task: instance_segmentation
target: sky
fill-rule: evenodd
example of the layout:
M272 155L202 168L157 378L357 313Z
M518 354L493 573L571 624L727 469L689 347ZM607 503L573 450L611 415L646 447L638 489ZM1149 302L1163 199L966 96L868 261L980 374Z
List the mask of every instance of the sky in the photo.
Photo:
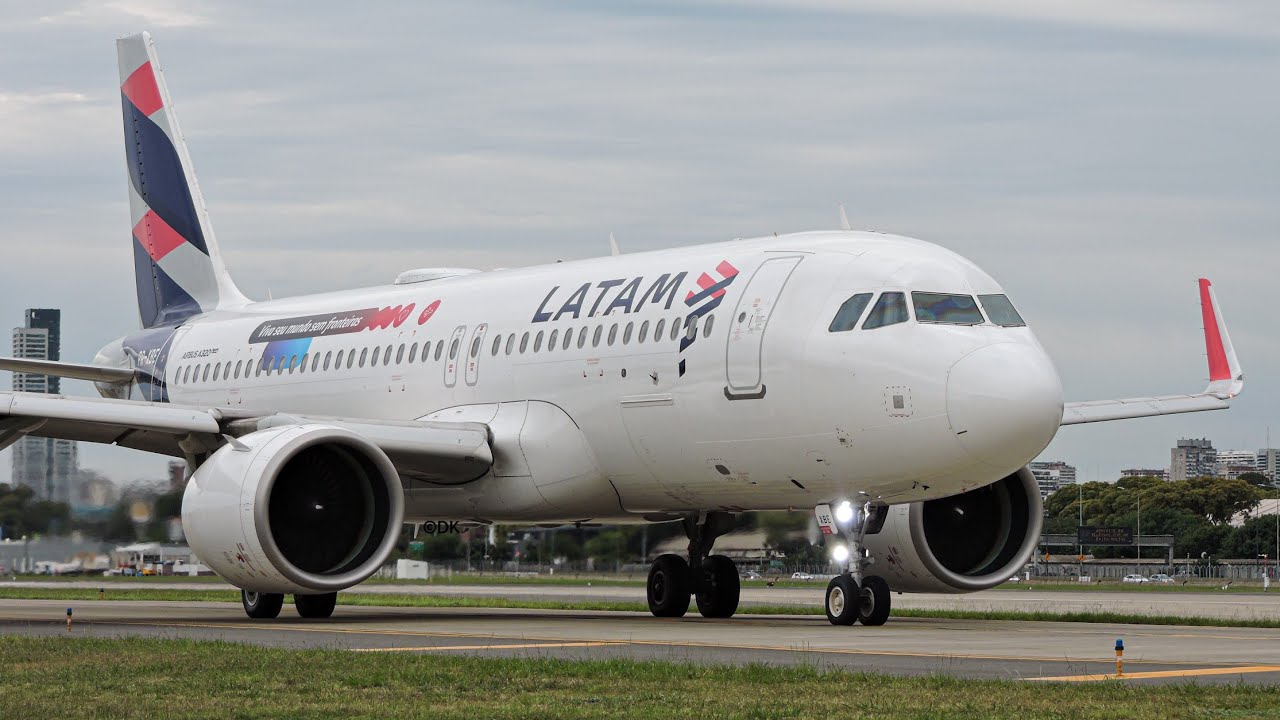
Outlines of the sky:
M0 305L0 325L19 326L26 307L62 307L64 360L88 362L99 347L137 327L114 38L151 30L224 255L241 288L256 299L383 283L404 269L426 266L509 267L607 254L610 231L627 251L839 226L836 203L844 202L854 228L890 231L939 243L975 261L1000 281L1055 360L1069 401L1200 391L1207 377L1195 279L1212 278L1246 376L1246 391L1229 411L1064 428L1042 457L1075 463L1082 479L1114 479L1124 467L1164 467L1178 437L1210 437L1219 448L1263 448L1269 425L1280 445L1280 344L1273 319L1280 236L1280 93L1280 6L1269 2L936 0L595 2L267 3L120 0L94 3L0 1ZM163 477L165 460L117 448L81 445L82 464L123 481ZM64 380L64 393L93 394L88 383ZM9 479L7 450L0 455L0 482Z

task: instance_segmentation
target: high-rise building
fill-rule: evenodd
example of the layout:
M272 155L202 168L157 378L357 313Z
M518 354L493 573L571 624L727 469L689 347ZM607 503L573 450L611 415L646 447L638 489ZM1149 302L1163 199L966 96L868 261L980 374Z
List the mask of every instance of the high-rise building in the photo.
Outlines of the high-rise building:
M1255 466L1259 472L1268 478L1274 483L1280 478L1277 474L1278 466L1280 463L1280 449L1270 448L1258 450L1255 457Z
M1219 450L1216 455L1215 474L1221 477L1234 478L1244 473L1257 471L1257 452L1249 450Z
M1217 453L1209 439L1179 439L1176 446L1171 450L1170 476L1173 481L1180 481L1203 476L1211 476L1216 475Z
M12 481L16 485L31 488L39 499L69 503L72 499L72 487L79 475L77 443L67 440L26 436L14 444ZM26 325L13 329L13 356L17 358L51 360L60 359L60 311L56 309L28 309L26 313ZM42 393L56 393L60 391L59 379L45 375L14 372L12 388L16 391Z
M1076 483L1076 468L1061 461L1038 461L1030 463L1028 467L1036 478L1042 500L1055 492L1063 486Z

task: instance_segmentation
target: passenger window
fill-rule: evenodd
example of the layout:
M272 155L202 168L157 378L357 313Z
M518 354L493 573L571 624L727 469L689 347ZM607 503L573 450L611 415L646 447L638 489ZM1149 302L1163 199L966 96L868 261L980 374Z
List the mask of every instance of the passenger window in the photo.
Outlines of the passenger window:
M685 336L690 341L696 339L697 333L698 314L692 314L687 319L687 324Z
M580 349L584 348L586 341L588 332L588 328L584 326L580 329L578 337L577 346Z
M862 326L863 329L871 329L906 322L909 318L904 293L898 292L887 292L881 294Z
M440 340L436 345L434 356L434 360L439 361L441 358L444 345L444 341Z
M299 367L299 372L305 372L307 368L307 362L309 358L309 353L304 353L301 360Z
M524 354L527 348L529 339L529 333L525 332L522 336L519 345L519 350L520 354Z
M547 344L547 351L553 351L557 343L558 335L558 329L556 329L551 332Z
M714 319L714 315L708 315L704 324L703 331L703 337L708 338L711 333Z
M234 379L239 380L240 378L243 364L243 360L237 360L234 371Z
M264 366L266 362L265 357L259 362L254 364L255 366L255 377L260 377Z
M829 333L846 332L854 329L871 299L872 293L859 293L850 297L842 304L833 318L828 328Z
M451 343L448 356L451 361L457 358L460 342L459 338L455 338Z
M368 348L362 348L358 363L359 367L362 368L365 366L365 363L368 356Z
M216 382L220 373L221 369L221 364L219 361L214 367L212 375L214 381Z
M319 365L320 355L317 351L312 357L311 372L315 372Z
M502 336L498 333L494 338L491 349L491 356L496 356L500 349L502 340Z
M330 367L331 361L332 351L327 351L324 357L323 366L323 370L327 371ZM341 350L339 353L339 363L341 358Z
M402 364L403 362L406 349L406 345L402 343L399 347L396 353L396 359L395 361L397 365Z
M203 368L202 378L202 382L207 382L209 377L210 367L208 364L205 364Z
M418 342L414 342L410 347L409 355L408 359L408 363L412 365L415 360L417 355L418 346Z
M291 356L289 360L288 371L291 375L297 366L298 362L298 357L296 354Z
M607 341L607 345L612 346L616 339L618 331L618 326L615 322L611 327L608 334Z
M542 331L539 331L536 336L534 342L533 348L533 352L538 352L541 348L542 343L544 335Z
M682 323L681 318L676 318L672 323L671 328L670 339L673 341L679 337Z
M184 384L188 384L190 380L191 370L191 366L187 366L182 373L182 378L181 382Z
M653 338L656 343L662 339L665 327L665 318L658 321L655 327Z
M354 347L348 351L347 363L346 365L347 369L352 369L353 366L356 359L355 351ZM363 366L363 360L360 365Z
M562 349L567 351L570 347L573 335L573 328L568 328L565 333L563 339Z
M598 325L593 333L592 342L592 347L598 347L601 341L602 336L603 332L603 325Z
M277 369L277 374L284 374L286 366L288 362L288 357L283 355L278 358Z
M623 332L623 337L622 341L624 345L629 343L631 338L634 326L634 323L628 322Z
M984 319L973 297L968 295L919 292L911 292L917 322L924 323L967 325L983 324Z
M637 339L637 343L643 343L647 338L649 325L649 321L645 320L647 321L642 322Z
M381 350L382 349L378 347L374 347L370 359L370 366L377 366Z
M1006 327L1016 327L1025 326L1025 323L1005 294L990 294L988 295L979 295L978 298L989 319L994 323Z
M470 351L470 357L475 359L478 355L480 350L481 344L481 338L478 336L473 339Z
M229 360L224 367L223 372L223 380L225 381L229 379L231 374L232 366Z
M339 350L336 356L335 369L341 369L344 354L345 350Z
M388 365L392 364L392 360L393 346L388 344L384 349L383 354L383 364Z

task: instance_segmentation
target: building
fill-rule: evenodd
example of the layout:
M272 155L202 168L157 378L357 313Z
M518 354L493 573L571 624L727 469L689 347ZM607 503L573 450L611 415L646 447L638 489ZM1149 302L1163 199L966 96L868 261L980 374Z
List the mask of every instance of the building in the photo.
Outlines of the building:
M1170 476L1168 469L1140 468L1123 469L1120 474L1121 479L1139 477L1153 477L1168 481Z
M1171 450L1170 479L1174 481L1180 481L1203 476L1214 476L1217 471L1217 451L1213 448L1211 440L1206 439L1179 439L1176 446Z
M1077 483L1076 468L1061 461L1038 461L1030 463L1028 467L1036 478L1042 500L1051 495L1063 486Z
M78 450L75 441L25 436L13 445L13 465L12 480L15 485L31 488L40 499L58 502L72 502L73 488L79 475ZM60 311L56 309L27 309L25 316L25 326L13 329L13 357L27 359L60 360ZM60 393L60 379L43 375L14 372L12 386L15 391L41 393Z
M1280 449L1271 448L1258 450L1255 457L1255 468L1274 483L1278 480L1277 472L1278 466L1280 464Z
M1257 472L1257 464L1258 452L1250 450L1219 450L1216 455L1215 474L1221 477L1234 478L1246 472Z

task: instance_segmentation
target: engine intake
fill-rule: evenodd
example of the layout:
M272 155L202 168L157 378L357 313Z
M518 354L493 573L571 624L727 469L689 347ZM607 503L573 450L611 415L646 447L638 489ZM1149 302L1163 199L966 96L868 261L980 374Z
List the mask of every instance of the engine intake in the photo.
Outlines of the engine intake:
M1025 467L991 485L946 498L892 507L881 532L866 537L865 544L877 561L869 572L886 577L892 590L908 592L971 592L995 587L1021 571L1036 550L1043 523L1043 508L1037 483L1031 471Z
M258 592L332 592L360 583L379 569L395 546L403 518L403 494L398 474L388 457L376 446L352 432L332 426L310 424L279 427L253 433L219 449L194 474L184 495L182 515L186 537L195 554L218 574L239 587Z

